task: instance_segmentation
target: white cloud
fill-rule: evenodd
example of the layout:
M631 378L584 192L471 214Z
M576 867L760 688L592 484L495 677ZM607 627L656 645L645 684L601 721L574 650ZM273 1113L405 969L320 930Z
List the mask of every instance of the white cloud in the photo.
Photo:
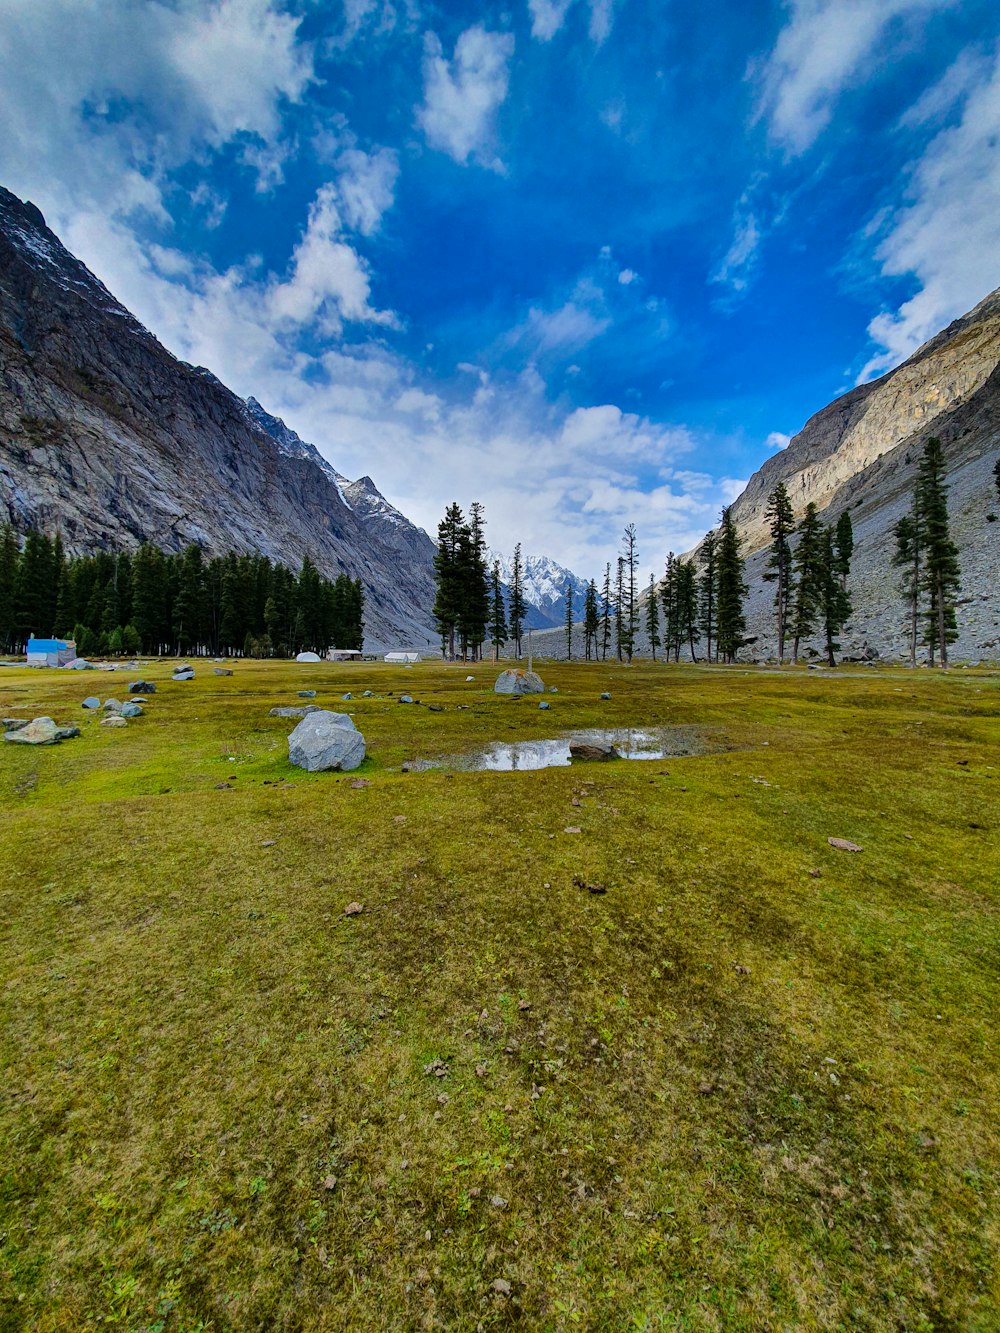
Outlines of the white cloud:
M378 230L383 214L393 205L395 186L399 171L398 157L394 151L382 147L369 154L355 148L348 148L337 159L338 170L337 192L346 225L366 236Z
M790 0L791 19L781 32L764 69L761 112L767 116L772 137L793 154L808 150L831 120L836 100L854 81L861 81L860 72L879 68L884 62L884 48L876 62L867 59L886 38L886 31L892 23L907 18L914 19L953 4L956 0Z
M524 341L540 353L559 351L567 353L578 351L605 332L610 325L611 320L572 300L554 310L548 311L532 307L529 311L526 322L511 334L511 341Z
M240 146L240 158L272 182L283 160L283 103L299 101L312 78L312 49L298 40L299 20L283 13L273 0L180 0L175 4L130 4L115 0L31 0L0 0L0 124L0 172L8 187L35 200L57 222L71 216L85 198L120 216L141 211L167 222L162 196L167 173L182 164L199 160L233 142ZM121 115L122 107L136 108L133 115Z
M882 349L862 368L859 383L896 366L953 319L969 310L1000 282L1000 54L986 77L968 95L960 122L936 135L910 171L906 202L889 217L883 239L875 252L884 276L915 275L920 289L894 312L882 312L869 324L869 336Z
M532 35L539 40L545 42L549 41L560 31L575 0L528 0L528 7L532 22ZM589 23L588 28L590 39L600 46L610 34L616 0L589 0Z
M508 91L509 62L514 50L514 37L508 33L490 32L478 25L463 32L457 40L452 61L445 58L439 39L432 32L426 35L424 61L424 104L419 108L417 118L431 146L447 153L464 165L472 158L494 169L502 170L502 163L488 150L493 140L495 116Z
M743 292L748 285L762 237L755 217L751 212L737 217L734 236L730 249L711 276L711 282L728 285L736 292Z
M321 318L324 332L330 337L339 332L344 320L398 327L398 321L391 312L376 311L369 304L370 282L367 266L354 249L343 240L341 218L336 204L337 188L328 184L320 190L310 208L307 229L295 249L291 274L287 280L275 283L268 292L269 308L280 321L301 325Z
M617 280L622 286L628 286L637 280L638 276L636 272L628 268L624 268L619 272Z
M788 447L791 440L791 435L778 431L771 431L766 438L766 446L775 451L783 450Z

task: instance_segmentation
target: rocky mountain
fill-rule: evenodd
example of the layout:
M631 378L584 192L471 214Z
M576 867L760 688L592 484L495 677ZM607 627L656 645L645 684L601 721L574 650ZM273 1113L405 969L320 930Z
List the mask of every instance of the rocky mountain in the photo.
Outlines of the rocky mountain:
M169 353L57 239L37 208L0 187L0 520L9 519L19 528L60 529L69 552L151 541L170 550L196 541L208 552L256 550L295 567L307 552L329 577L342 572L361 578L366 590L366 645L425 648L436 643L430 615L434 592L430 540L384 501L369 478L349 484L314 450L279 422L245 403L203 368L188 366Z
M409 519L383 496L369 475L351 482L334 468L313 445L305 442L280 419L266 412L254 397L247 398L247 408L254 419L275 441L287 457L309 459L326 474L343 501L375 541L412 567L426 570L430 580L422 579L421 595L428 607L432 605L434 596L433 561L437 547L428 534Z
M881 378L855 388L814 415L783 451L766 460L731 508L744 540L749 584L748 633L758 635L757 656L775 651L771 619L773 586L763 582L768 532L765 516L767 497L779 482L785 482L798 518L813 500L829 523L849 510L856 539L851 581L854 613L841 641L848 655L868 645L887 657L906 652L906 616L897 589L899 573L890 566L893 526L910 506L921 450L931 435L940 437L947 459L951 532L960 551L962 590L958 614L960 637L951 652L956 660L996 659L1000 654L1000 503L992 473L1000 450L1000 289L919 349L910 359Z
M547 556L524 555L523 560L522 586L526 607L526 626L541 629L563 626L565 617L565 600L567 581L573 586L574 618L582 619L588 582ZM513 573L513 558L491 549L487 553L487 562L490 568L495 560L499 562L501 579L508 592Z

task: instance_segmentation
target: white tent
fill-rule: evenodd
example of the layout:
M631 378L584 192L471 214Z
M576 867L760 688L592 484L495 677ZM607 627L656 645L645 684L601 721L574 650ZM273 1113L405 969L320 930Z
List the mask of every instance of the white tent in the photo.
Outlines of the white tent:
M384 656L384 662L394 664L410 664L420 662L420 654L415 652L396 651L388 653Z
M314 652L302 652L296 655L296 661L300 663L317 663L321 661L319 655Z

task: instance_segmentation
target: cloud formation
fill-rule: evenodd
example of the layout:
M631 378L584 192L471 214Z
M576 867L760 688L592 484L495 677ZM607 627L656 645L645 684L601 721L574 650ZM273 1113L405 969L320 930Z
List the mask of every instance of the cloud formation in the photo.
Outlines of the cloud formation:
M433 32L425 37L424 68L424 101L418 112L417 119L429 145L446 153L463 166L472 159L495 170L502 170L502 163L490 149L494 136L495 114L507 95L509 78L509 63L514 50L514 37L511 33L491 32L478 25L464 31L457 40L452 59L446 59L440 40Z
M859 383L896 366L954 318L966 312L1000 283L1000 51L985 69L976 62L963 61L961 82L951 78L947 107L964 98L964 105L959 122L938 132L910 168L906 203L888 213L875 255L885 276L915 276L920 288L894 311L883 311L870 322L868 333L880 350L863 366ZM969 70L980 69L980 77L970 83ZM927 114L926 102L921 109L922 120Z
M838 98L859 79L859 73L880 69L882 62L870 59L892 23L905 19L915 19L951 5L955 0L790 0L791 16L764 67L760 112L766 116L771 136L792 155L807 151L830 122Z

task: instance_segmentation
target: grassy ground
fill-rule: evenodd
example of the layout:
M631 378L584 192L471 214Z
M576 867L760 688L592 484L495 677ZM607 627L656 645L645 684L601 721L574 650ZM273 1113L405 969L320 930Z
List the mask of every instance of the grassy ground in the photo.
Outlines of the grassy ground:
M1000 1067L997 1056L1000 862L1000 678L985 672L836 674L544 664L551 711L492 695L493 670L356 664L311 666L240 663L232 676L172 685L166 663L143 672L161 685L144 718L117 732L79 710L85 693L123 693L126 676L20 671L0 672L0 713L80 723L83 737L48 749L0 747L0 1329L154 1331L401 1329L998 1330ZM552 736L565 726L695 724L731 748L698 757L520 773L400 773L401 762L494 740ZM357 775L307 775L286 764L287 722L266 715L305 686L354 713L371 755ZM446 711L400 706L386 692L406 690ZM831 849L829 835L856 841L860 855Z

